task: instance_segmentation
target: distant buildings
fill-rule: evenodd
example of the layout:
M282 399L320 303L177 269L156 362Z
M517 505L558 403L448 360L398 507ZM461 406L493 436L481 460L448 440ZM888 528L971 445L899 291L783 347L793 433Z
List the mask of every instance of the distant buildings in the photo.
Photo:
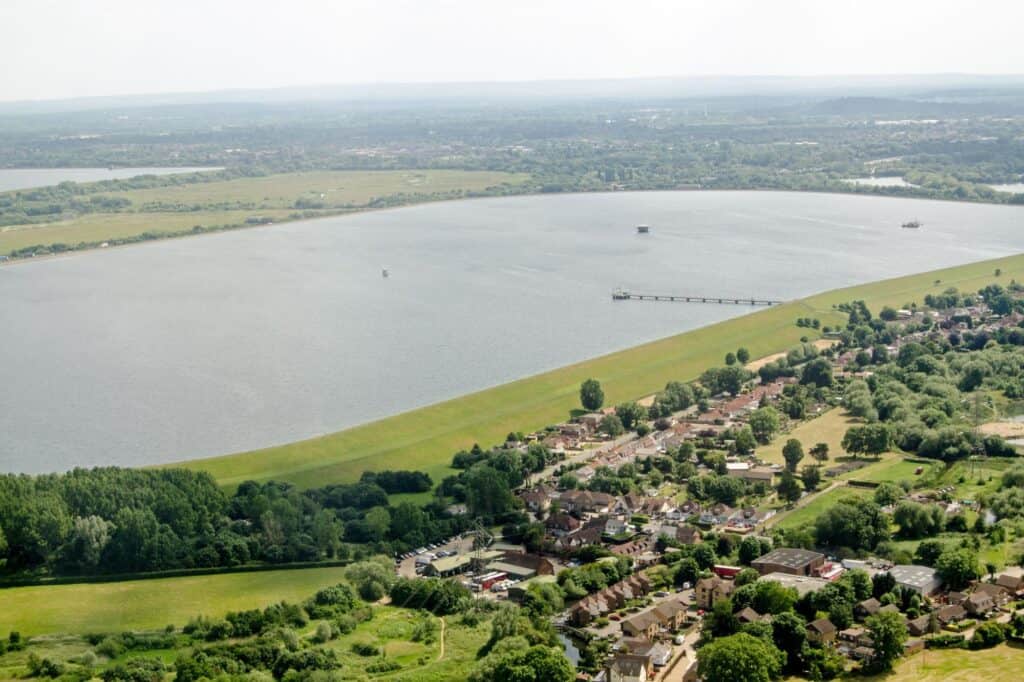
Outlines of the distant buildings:
M809 550L790 548L778 548L754 560L751 564L762 576L772 573L781 573L802 576L811 576L825 564L825 558L823 554Z

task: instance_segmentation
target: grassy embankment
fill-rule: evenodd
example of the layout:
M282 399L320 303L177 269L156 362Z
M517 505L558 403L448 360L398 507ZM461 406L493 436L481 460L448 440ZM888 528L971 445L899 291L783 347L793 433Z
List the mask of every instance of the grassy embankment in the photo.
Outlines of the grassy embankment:
M647 344L325 436L277 447L177 464L207 471L227 487L248 480L286 480L303 487L356 480L365 469L420 469L440 478L447 473L451 454L476 442L486 445L501 441L509 431L535 429L565 419L578 405L578 386L588 376L601 380L608 404L637 398L661 389L668 380L694 380L705 368L720 364L725 352L745 345L755 358L785 350L813 331L795 326L797 317L818 317L824 325L835 325L846 319L831 308L834 304L861 298L876 312L883 305L900 306L951 286L974 291L994 281L1024 280L1024 254L827 292ZM993 276L998 267L1001 277Z
M322 204L322 208L313 209L311 213L325 215L362 209L373 200L398 195L435 195L441 199L453 192L481 191L503 183L518 184L526 180L527 175L485 171L426 170L422 171L319 171L283 174L125 191L103 192L96 196L126 199L132 203L128 209L114 212L87 213L53 222L0 227L0 254L35 245L91 243L133 237L146 233L176 234L190 231L197 224L205 227L242 226L250 218L262 218L276 222L284 221L297 212L296 202L300 200ZM421 197L400 203L415 203L426 199Z
M28 635L58 632L76 634L100 631L116 631L158 629L170 624L180 627L190 618L199 614L220 615L228 611L262 607L281 600L296 602L307 598L318 590L341 581L344 569L339 567L166 578L108 583L88 583L7 588L0 591L0 634L13 630Z

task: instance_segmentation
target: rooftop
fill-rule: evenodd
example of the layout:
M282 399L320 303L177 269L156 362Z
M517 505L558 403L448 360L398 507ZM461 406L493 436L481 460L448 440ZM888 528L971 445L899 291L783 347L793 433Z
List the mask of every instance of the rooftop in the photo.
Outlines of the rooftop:
M784 566L795 569L799 569L816 560L823 559L825 556L820 553L809 550L793 548L778 548L760 557L752 562L752 565L763 564L772 564Z
M785 587L796 589L799 596L818 590L831 583L824 579L773 572L762 576L761 580L770 580L778 582Z
M912 586L919 589L931 588L939 579L934 568L916 565L895 565L888 571L896 581L898 583Z

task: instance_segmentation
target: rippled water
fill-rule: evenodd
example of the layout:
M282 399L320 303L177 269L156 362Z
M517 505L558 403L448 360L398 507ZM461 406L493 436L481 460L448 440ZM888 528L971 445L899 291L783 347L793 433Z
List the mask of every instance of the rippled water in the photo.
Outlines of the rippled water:
M174 240L0 267L0 331L5 352L0 359L0 469L32 472L106 463L136 465L218 454L282 443L342 428L748 312L746 307L611 301L615 286L639 292L794 298L836 287L1013 253L1024 249L1021 208L845 195L756 192L669 192L540 196L451 202ZM899 224L914 217L925 223L921 230L902 230ZM637 223L651 224L651 235L637 235Z

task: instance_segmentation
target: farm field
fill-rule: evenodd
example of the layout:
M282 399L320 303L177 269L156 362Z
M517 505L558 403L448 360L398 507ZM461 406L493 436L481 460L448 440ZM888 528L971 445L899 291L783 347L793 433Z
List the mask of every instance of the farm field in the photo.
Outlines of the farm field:
M520 184L528 180L528 175L485 171L427 170L423 171L323 171L292 173L209 182L99 193L94 196L129 200L132 206L120 211L88 213L53 222L6 226L0 229L0 254L35 245L91 243L133 237L147 233L183 234L200 224L205 227L242 226L250 218L280 221L294 218L300 210L309 210L314 216L366 209L372 200L405 195L403 199L390 202L397 205L451 197L504 184Z
M343 567L332 567L183 577L104 583L90 583L7 588L0 591L0 632L18 631L27 636L48 633L79 634L93 632L158 629L170 624L180 627L197 614L220 615L227 611L262 607L281 600L296 601L305 599L323 587L342 581Z
M579 383L591 376L601 381L608 405L645 396L662 388L668 380L693 380L705 369L722 363L723 350L745 345L756 358L790 348L811 331L794 325L797 317L818 317L824 325L835 325L844 319L832 306L854 299L862 299L875 311L884 305L900 306L951 286L974 291L993 281L1024 280L1024 254L832 291L629 349L325 436L271 448L186 462L179 465L209 472L228 488L248 479L288 481L303 487L356 480L365 469L420 469L437 478L447 474L451 454L476 442L486 445L498 442L510 431L537 429L564 419L578 406ZM832 423L833 437L840 425Z

